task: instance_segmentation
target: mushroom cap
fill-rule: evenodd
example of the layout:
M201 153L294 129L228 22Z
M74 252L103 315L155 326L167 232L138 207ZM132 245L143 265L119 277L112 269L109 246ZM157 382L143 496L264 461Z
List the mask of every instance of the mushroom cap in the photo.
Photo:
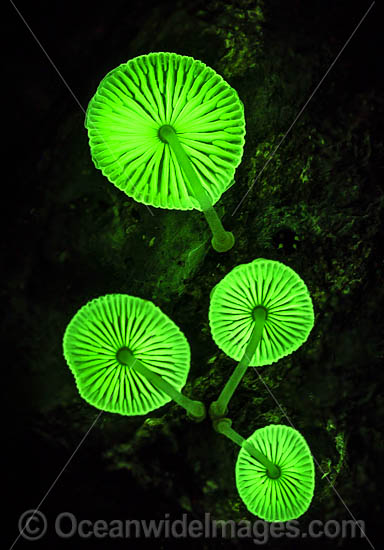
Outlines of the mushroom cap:
M309 508L314 492L314 466L311 452L304 438L296 429L283 425L270 425L255 431L247 440L251 443L269 459L280 468L281 476L275 479L269 477L265 466L252 457L243 447L239 453L236 465L236 484L241 498L250 512L269 522L285 522L299 517Z
M75 378L79 393L90 404L102 410L127 415L143 415L171 401L170 397L155 386L131 367L121 364L117 359L118 350L127 349L148 368L162 377L180 391L186 381L190 365L190 348L185 336L170 318L151 302L140 298L122 294L110 294L92 300L82 307L74 316L66 328L63 340L63 349L65 358Z
M191 57L165 52L157 52L136 57L112 70L104 77L88 106L85 123L88 133L91 152L94 163L113 184L137 201L155 207L185 210L202 209L193 194L172 149L159 138L158 131L164 124L172 126L201 180L203 186L214 204L233 182L234 172L242 159L245 131L244 107L236 91L216 72L202 62Z
M267 311L261 340L250 362L250 366L268 365L291 353L300 347L307 339L314 323L314 314L312 302L309 292L304 282L292 269L278 261L263 259L257 259L247 264L241 264L233 269L212 289L209 312L209 321L213 338L218 346L230 357L238 361L242 358L251 335L254 324L252 313L255 307L262 306Z

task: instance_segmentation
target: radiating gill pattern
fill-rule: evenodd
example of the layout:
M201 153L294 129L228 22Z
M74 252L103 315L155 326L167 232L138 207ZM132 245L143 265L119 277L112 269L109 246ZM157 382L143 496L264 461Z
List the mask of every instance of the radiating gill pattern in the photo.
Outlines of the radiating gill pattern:
M242 448L239 453L236 465L236 483L240 496L251 513L269 522L283 522L300 517L309 508L314 492L314 465L310 450L303 436L296 430L288 426L280 425L270 425L255 431L247 440L249 442L280 469L280 476L275 479L270 478L265 467Z
M190 365L190 348L185 336L170 318L151 302L140 298L121 294L110 294L95 299L89 302L77 312L67 327L63 342L65 358L75 377L79 393L86 401L100 409L125 415L142 415L161 406L170 401L169 396L155 387L143 376L134 370L134 366L121 365L117 359L117 352L123 348L128 348L134 356L155 373L161 376L178 390L182 388L186 381Z
M242 158L245 132L244 109L236 91L217 73L202 62L191 57L165 52L159 52L137 57L117 67L105 76L88 106L85 123L88 133L92 157L95 164L112 183L138 202L162 208L188 210L201 208L171 148L159 138L158 132L162 125L171 125L192 163L206 191L214 204L232 183L235 171Z
M292 269L278 261L258 259L250 263L237 266L216 285L211 295L209 318L212 335L217 345L229 356L238 361L241 359L251 335L254 324L252 313L255 307L260 306L265 307L267 314L261 340L250 363L251 366L261 366L270 364L298 349L308 337L314 323L314 315L312 301L305 283Z

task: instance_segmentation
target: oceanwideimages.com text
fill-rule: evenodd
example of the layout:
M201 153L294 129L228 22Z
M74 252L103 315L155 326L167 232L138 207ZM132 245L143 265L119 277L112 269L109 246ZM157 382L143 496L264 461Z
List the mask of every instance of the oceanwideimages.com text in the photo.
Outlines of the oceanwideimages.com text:
M83 539L146 539L150 538L157 539L215 539L219 538L232 539L246 539L251 540L256 544L266 544L270 539L285 538L289 539L306 538L318 539L323 538L331 539L342 538L361 538L365 536L365 522L361 520L355 521L351 519L339 521L330 519L326 521L313 520L302 529L298 520L284 522L270 523L259 519L254 521L245 520L237 521L212 519L210 514L206 513L203 520L191 518L187 513L175 519L166 514L160 519L116 519L108 520L100 519L94 520L78 518L71 512L61 512L50 525L45 515L39 510L28 510L20 517L18 526L20 535L27 540L38 540L46 535L54 533L60 539L70 539L76 537Z

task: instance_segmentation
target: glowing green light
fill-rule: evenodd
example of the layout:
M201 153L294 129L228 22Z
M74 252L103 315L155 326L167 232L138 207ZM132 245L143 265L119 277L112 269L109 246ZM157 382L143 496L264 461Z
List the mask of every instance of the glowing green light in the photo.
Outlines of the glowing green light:
M231 186L236 168L240 163L243 152L245 129L244 108L236 92L213 70L200 61L191 57L165 52L158 52L139 56L117 67L105 76L88 106L85 125L88 130L91 153L95 164L112 183L138 202L157 207L184 210L195 209L203 211L213 232L213 246L219 251L226 251L233 245L234 239L231 233L224 230L213 206L227 188Z
M218 400L212 403L210 407L210 415L212 419L219 418L223 416L226 413L228 404L233 394L240 383L261 340L267 312L264 307L255 307L252 313L254 324L250 338L243 355L239 363L221 392Z
M254 309L263 307L266 312L261 339L249 362L250 366L268 365L297 350L308 337L314 323L314 315L312 302L307 287L300 277L289 267L277 261L262 259L257 259L250 263L237 266L216 285L211 293L209 320L213 339L226 354L236 360L241 360L255 328Z
M176 133L171 126L163 126L159 132L160 137L164 139L172 148L180 165L182 168L187 179L191 186L194 195L199 203L213 234L212 245L215 250L219 252L224 252L230 250L233 246L235 241L234 236L231 232L225 231L219 218L212 204L211 200L204 189L196 172L188 156L181 145Z
M173 399L186 409L191 415L200 419L204 416L204 408L202 404L189 399L180 392L186 381L190 365L190 349L186 338L177 326L156 306L147 300L122 294L111 294L92 300L80 309L69 323L65 332L63 342L64 356L75 378L80 395L88 402L100 409L125 415L141 415L162 406Z
M313 497L314 489L314 465L310 450L303 436L293 428L282 425L270 425L255 431L246 441L247 445L243 445L239 453L236 465L236 483L240 496L250 512L269 522L283 522L298 518L307 510ZM268 463L264 464L252 455L252 448L256 449L268 459ZM278 468L278 475L272 477L268 471L269 461Z
M263 465L266 469L266 474L273 479L277 479L281 474L280 468L254 446L246 440L231 427L232 421L228 418L221 418L213 422L214 429L219 433L224 435L238 445L246 450L252 457Z

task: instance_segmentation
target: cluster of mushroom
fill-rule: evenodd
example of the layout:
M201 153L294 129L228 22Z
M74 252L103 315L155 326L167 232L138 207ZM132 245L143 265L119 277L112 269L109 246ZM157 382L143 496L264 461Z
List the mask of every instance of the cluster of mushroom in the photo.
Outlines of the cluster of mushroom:
M226 417L229 401L249 366L267 365L294 351L307 339L314 322L311 298L304 283L292 269L277 261L258 259L250 263L237 266L220 281L211 292L209 318L213 339L226 354L239 362L216 401L210 404L209 413L215 430L241 446L236 468L236 482L241 497L251 512L269 521L285 521L298 517L307 509L313 496L314 480L313 459L304 438L292 427L273 425L257 430L246 440L231 428L231 419ZM80 395L91 404L102 410L127 415L143 415L173 400L186 410L190 418L201 422L206 416L205 404L182 395L190 367L190 349L187 339L173 321L151 302L140 298L121 294L110 294L90 301L77 312L67 327L63 342L65 358L74 375Z
M225 231L212 205L232 183L235 169L241 160L245 131L243 106L235 91L212 69L190 57L161 52L137 57L111 71L103 80L88 107L86 121L93 160L109 180L135 200L158 207L202 210L213 232L212 245L219 252L229 250L235 241L232 233ZM249 511L268 521L287 521L303 514L310 505L314 489L314 468L311 453L302 435L290 426L270 425L257 430L246 440L232 428L232 421L226 416L230 400L249 366L268 365L297 350L308 337L314 323L313 306L307 287L292 269L277 261L258 259L235 267L211 290L209 321L214 342L230 357L239 362L217 399L208 409L213 428L241 447L236 465L236 482L239 493ZM189 372L191 353L186 337L172 320L150 301L124 294L109 294L90 301L76 313L66 328L63 341L64 356L74 376L80 395L90 404L102 410L123 415L144 415L173 400L186 410L189 417L199 423L207 417L205 403L188 398L182 392Z

